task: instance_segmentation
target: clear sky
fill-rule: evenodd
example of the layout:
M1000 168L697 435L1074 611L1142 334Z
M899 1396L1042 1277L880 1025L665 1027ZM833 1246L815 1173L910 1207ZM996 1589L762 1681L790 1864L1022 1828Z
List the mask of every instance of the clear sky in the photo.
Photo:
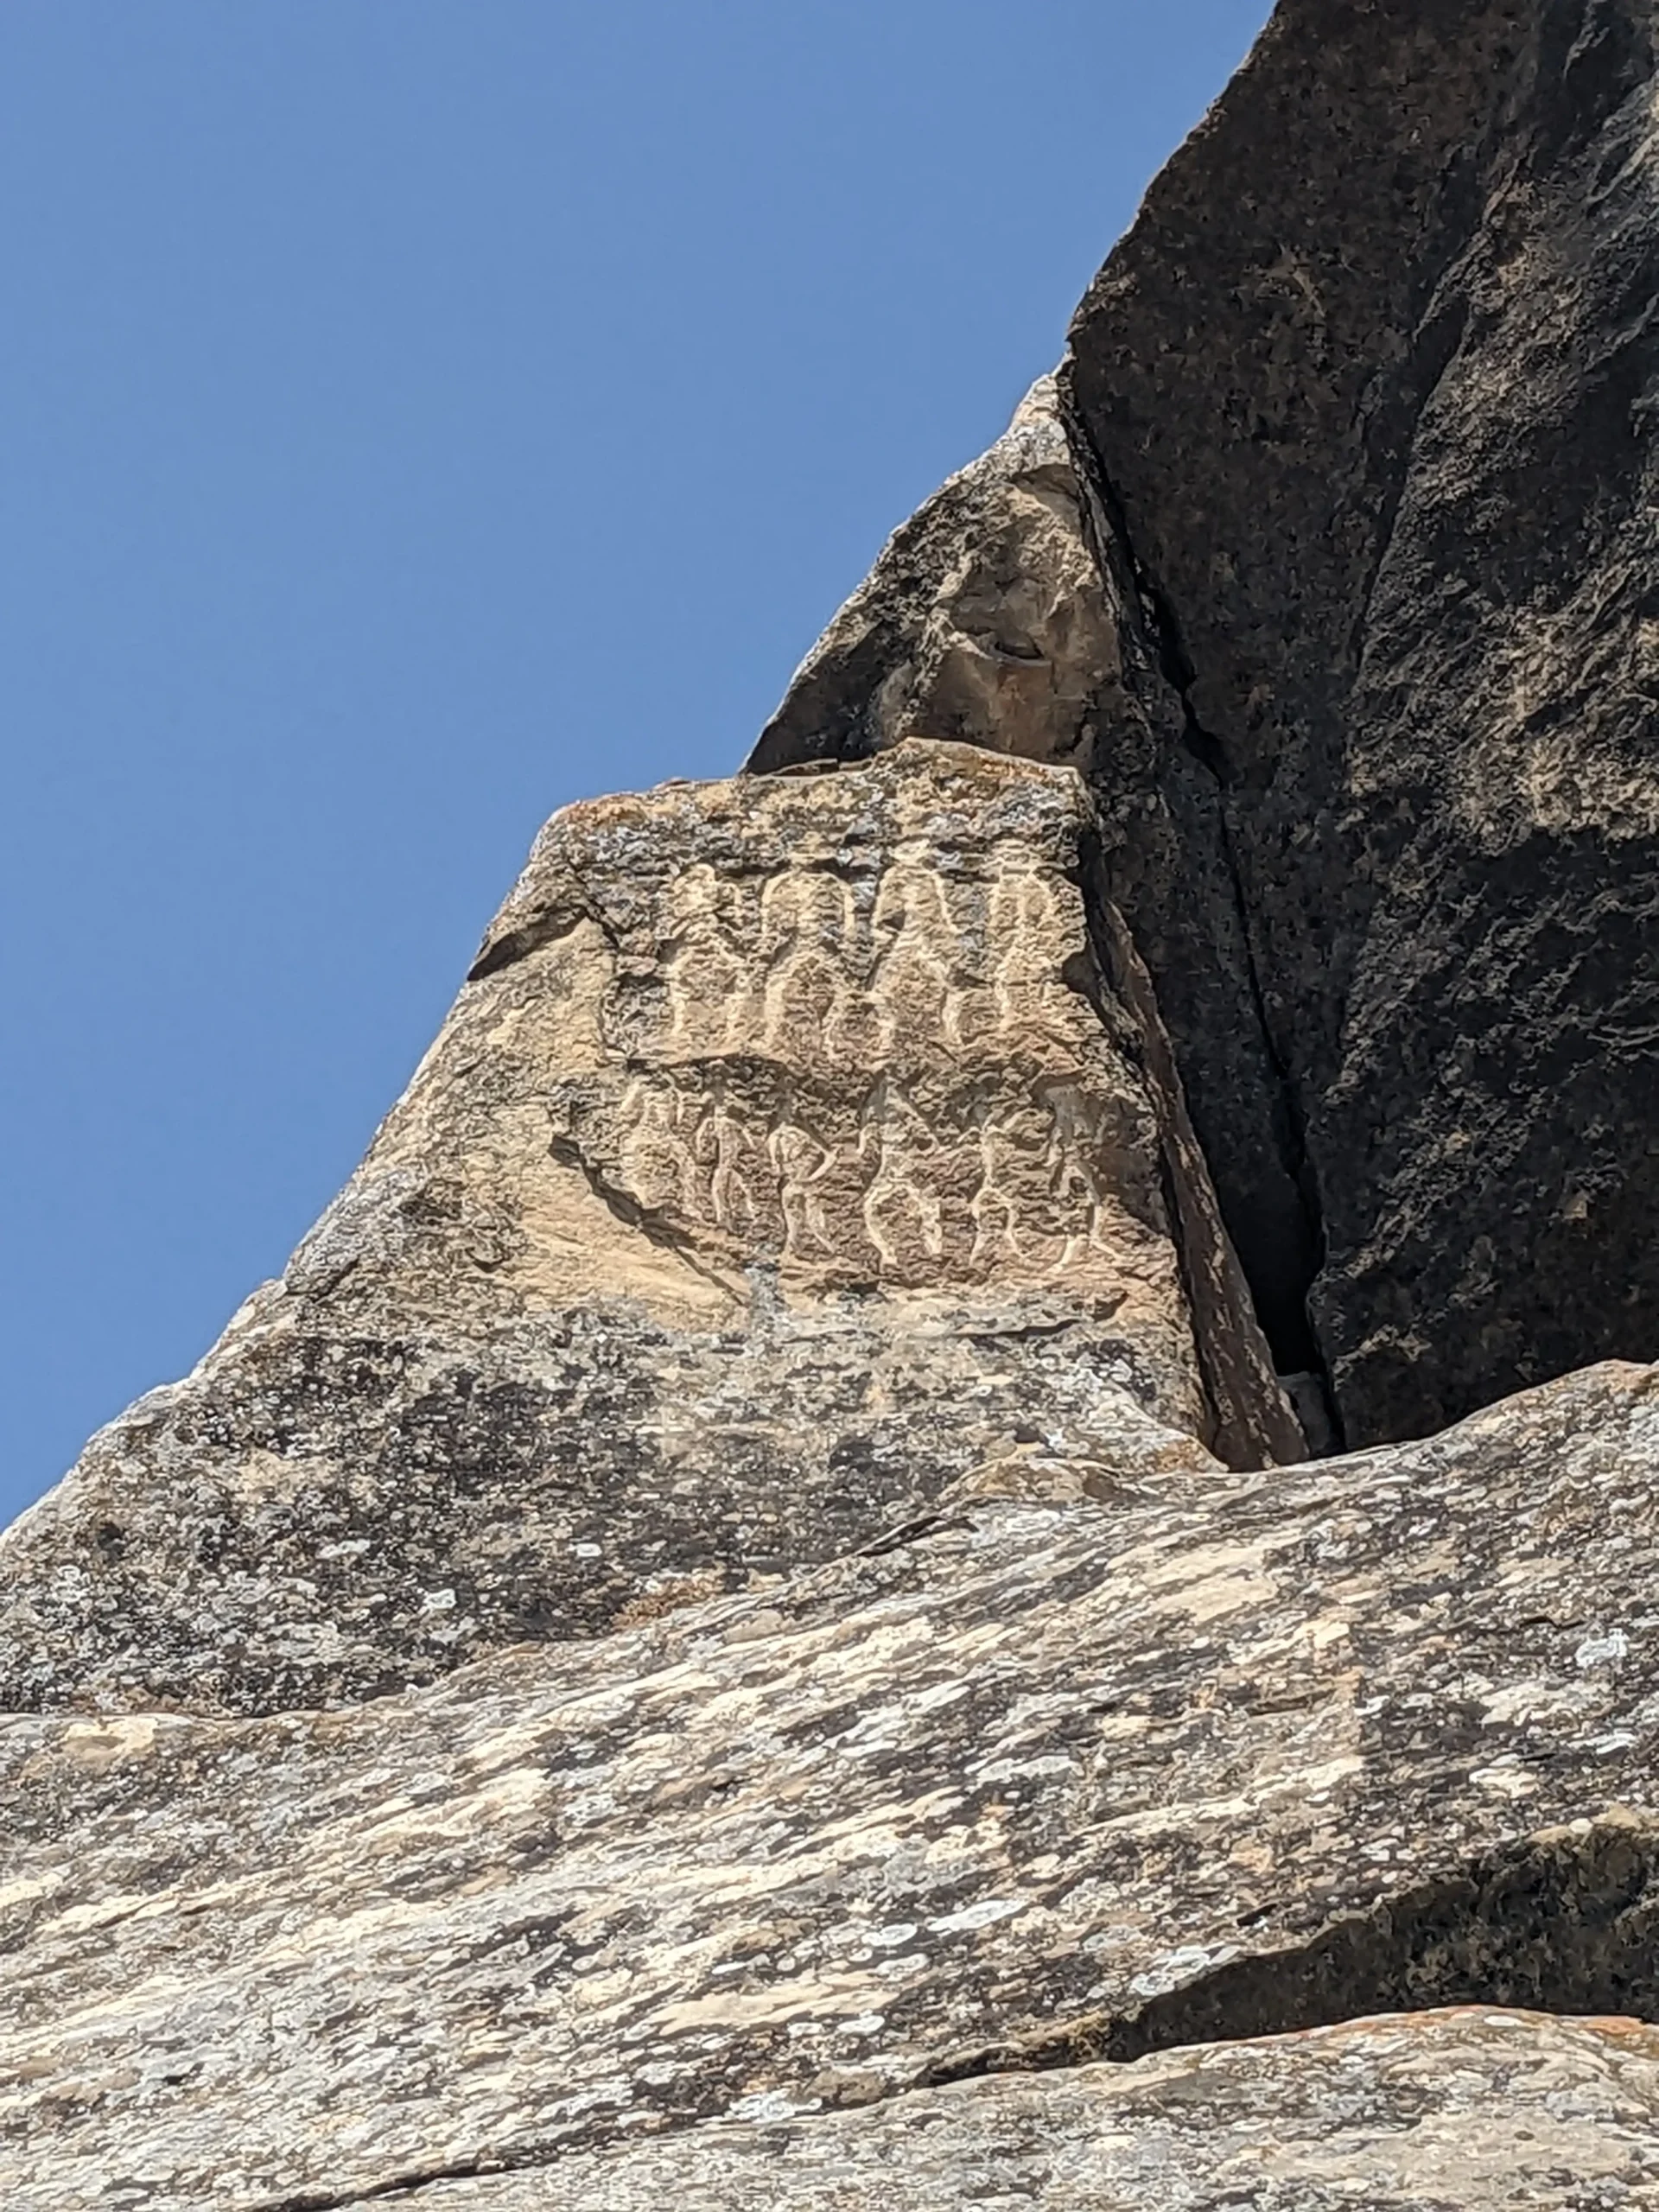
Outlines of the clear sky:
M1219 89L1269 11L1260 0L4 0L0 22L0 644L6 804L0 812L0 1520L58 1477L91 1431L142 1390L188 1368L341 1183L437 1026L482 929L544 816L574 796L735 768L805 648L905 513L996 435L1026 385L1058 357L1071 308L1156 169Z

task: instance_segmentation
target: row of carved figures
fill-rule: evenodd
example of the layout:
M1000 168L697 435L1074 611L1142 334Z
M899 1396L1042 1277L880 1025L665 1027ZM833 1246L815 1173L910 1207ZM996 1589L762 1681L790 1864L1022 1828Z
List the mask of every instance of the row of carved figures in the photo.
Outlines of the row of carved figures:
M724 1084L688 1091L657 1076L638 1076L620 1099L619 1158L627 1190L645 1207L804 1263L875 1259L882 1271L907 1276L947 1262L988 1269L1004 1261L1067 1268L1121 1237L1123 1210L1117 1188L1123 1154L1114 1136L1111 1109L1073 1084L1048 1083L1027 1097L975 1099L963 1126L941 1131L890 1077L875 1081L848 1133L837 1138L814 1128L791 1103L762 1117Z
M804 1034L817 1054L839 1060L887 1052L899 1038L936 1037L959 1049L974 1037L1064 1021L1067 996L1058 973L1068 929L1057 888L1029 853L1014 848L989 880L950 882L921 858L894 860L861 900L846 878L827 871L796 868L766 879L757 891L731 884L702 863L685 870L669 888L664 920L668 1041L685 1054L777 1052Z

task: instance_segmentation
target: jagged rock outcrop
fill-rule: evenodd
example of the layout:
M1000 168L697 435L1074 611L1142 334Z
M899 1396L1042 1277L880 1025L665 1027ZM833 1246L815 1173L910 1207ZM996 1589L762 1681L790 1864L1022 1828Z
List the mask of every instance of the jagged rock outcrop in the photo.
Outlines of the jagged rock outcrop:
M1408 2111L1423 2124L1394 2153L1419 2202L1464 2203L1443 2186L1447 2134L1472 2164L1498 2120L1467 2114L1484 2073L1517 2133L1580 2147L1587 2177L1632 2164L1617 2133L1589 2152L1595 2113L1645 2125L1659 2087L1652 2037L1438 2024L1123 2069L1143 2054L1460 2003L1615 2016L1659 2011L1659 1822L1650 1788L1659 1702L1659 1616L1642 1598L1659 1573L1659 1370L1609 1366L1505 1404L1434 1440L1285 1471L1162 1474L1076 1503L970 1500L887 1548L587 1642L526 1648L356 1711L260 1719L15 1716L0 1724L8 1815L0 1863L8 1964L0 2133L9 2212L129 2203L243 2212L357 2204L373 2193L515 2167L535 2174L505 2204L626 2204L646 2176L705 2191L770 2149L805 2177L844 2157L843 2204L884 2205L879 2147L909 2141L927 2202L966 2203L1007 2118L1050 2145L1050 2203L1073 2167L1106 2203L1199 2203L1207 2164L1168 2176L1181 2140L1205 2136L1208 2173L1237 2169L1252 2094L1258 2151L1316 2173L1321 2130ZM1148 2195L1122 2195L1139 2158Z
M149 1396L95 1440L76 1472L0 1542L0 1695L10 1707L73 1703L261 1711L378 1694L520 1637L596 1633L625 1612L857 1549L960 1485L1037 1457L1106 1484L1157 1467L1294 1459L1304 1450L1230 1254L1135 950L1109 914L1091 936L1079 885L1090 812L1074 774L925 746L839 775L684 786L576 806L549 825L440 1038L344 1195L189 1379Z
M1080 765L1088 759L1104 688L1121 673L1119 626L1103 596L1088 537L1084 503L1052 376L1033 385L1001 440L950 481L893 536L873 571L815 646L757 744L751 765L762 772L807 761L860 759L912 737L966 742L1045 762Z
M327 2212L389 2199L451 2212L683 2204L842 2212L1017 2202L1071 2212L1659 2204L1659 1261L1653 500L1659 98L1650 15L1630 0L1285 0L1245 71L1159 181L1007 435L906 524L806 663L741 779L583 804L545 830L438 1039L343 1196L190 1377L140 1401L0 1545L0 2197L9 2212Z
M1646 1357L1659 1325L1653 1098L1659 1077L1659 792L1653 586L1659 215L1652 12L1630 0L1406 5L1285 0L1244 71L1163 175L1079 310L1059 380L1075 492L1098 556L1097 602L1119 631L1093 702L1051 720L1046 754L1026 713L977 741L1086 763L1111 833L1101 868L1152 968L1226 1217L1284 1367L1319 1362L1351 1443L1426 1432L1512 1389L1611 1352ZM842 620L801 677L754 759L757 767L882 741L884 716L857 703L909 683L912 645L877 649ZM980 500L931 557L939 575L1020 557L1024 539ZM1045 588L1066 589L1076 568L1050 562ZM1081 610L1047 632L1094 635Z

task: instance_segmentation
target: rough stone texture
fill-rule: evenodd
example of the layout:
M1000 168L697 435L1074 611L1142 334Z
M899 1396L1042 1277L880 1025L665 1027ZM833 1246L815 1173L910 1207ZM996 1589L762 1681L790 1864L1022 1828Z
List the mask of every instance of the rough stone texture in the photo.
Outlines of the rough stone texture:
M549 825L435 1046L343 1197L192 1376L139 1402L1 1547L0 2199L10 2212L318 2212L388 2199L447 2208L1046 2206L1155 2212L1659 2204L1659 1369L1608 1362L1399 1442L1586 1359L1656 1350L1654 412L1659 143L1650 12L1630 0L1285 0L1246 70L1166 174L1082 306L1062 372L896 537L798 675L744 779L587 804Z
M1648 1356L1659 1323L1654 1098L1659 1007L1654 566L1659 206L1652 10L1632 0L1371 5L1290 0L1205 128L1168 168L1077 315L1066 377L1075 423L1156 615L1237 870L1268 1037L1285 1077L1327 1247L1313 1307L1351 1440L1426 1430L1517 1385L1611 1352ZM1218 1176L1232 1103L1206 1080L1202 1039L1190 1037L1185 1066Z
M1653 589L1659 212L1653 14L1636 0L1284 1L1247 67L1163 175L1080 308L1059 384L1072 449L1072 501L1098 568L1048 563L1044 589L1093 598L1046 634L1088 638L1102 683L1079 713L981 715L975 741L1084 766L1105 829L1098 878L1125 910L1155 981L1211 1169L1281 1368L1322 1367L1351 1443L1425 1433L1513 1389L1609 1353L1647 1357L1659 1325L1653 1091L1659 1075L1659 785ZM879 741L915 652L902 624L851 632L841 618L756 752L757 767ZM1007 513L947 491L919 518L933 574L1016 563L1022 542ZM854 606L895 600L892 551Z
M356 1711L254 1719L16 1715L0 1724L7 1819L0 1870L8 1971L0 2046L0 2167L9 2212L116 2204L290 2212L500 2167L550 2170L543 2202L623 2202L560 2158L671 2135L709 2197L744 2125L781 2152L840 2107L891 2106L798 2153L800 2171L901 2136L945 2171L934 2202L964 2203L1003 2115L1054 2110L1053 2154L1095 2157L1102 2186L1142 2161L1150 2204L1202 2202L1203 2165L1165 2183L1172 2129L1209 2135L1212 2174L1239 2158L1254 2081L1258 2145L1314 2171L1327 2126L1376 2133L1392 2109L1420 2124L1365 2155L1395 2156L1417 2203L1448 2203L1446 2158L1489 2166L1494 2118L1477 2093L1494 2069L1517 2125L1586 2160L1531 2201L1588 2206L1595 2176L1640 2165L1618 2132L1651 2127L1653 2044L1594 2031L1432 2026L1469 2074L1432 2067L1405 2028L1053 2081L1054 2072L1389 2012L1462 2004L1651 2017L1659 2003L1659 1821L1650 1789L1659 1694L1659 1370L1606 1366L1495 1408L1435 1440L1268 1473L1160 1476L1098 1503L967 1503L892 1547L582 1643L526 1648ZM1091 2098L1122 2113L1115 2139L1082 2125ZM887 2202L852 2181L849 2206Z
M652 2211L667 2201L695 2212L912 2212L917 2206L1042 2207L1052 2212L1346 2212L1510 2211L1516 2204L1595 2209L1659 2203L1659 2033L1627 2019L1573 2021L1484 2008L1384 2018L1266 2042L1185 2050L1125 2068L1098 2067L1042 2077L997 2076L850 2113L739 2127L714 2126L608 2153L579 2155L551 2171L436 2183L413 2198L423 2212Z
M444 1030L345 1195L189 1379L146 1398L94 1441L77 1471L3 1540L0 1694L11 1707L69 1702L256 1711L379 1694L514 1638L597 1632L624 1611L858 1548L960 1482L1036 1453L1103 1482L1160 1467L1296 1459L1304 1446L1274 1378L1122 930L1095 956L1077 883L1090 816L1076 776L959 749L906 747L857 772L754 784L687 785L577 806L549 825Z
M814 760L861 759L912 736L967 742L1042 761L1080 765L1087 759L1100 693L1119 671L1118 627L1102 599L1052 377L1033 386L1005 435L985 455L951 479L892 537L872 572L812 650L756 747L751 766L767 770Z

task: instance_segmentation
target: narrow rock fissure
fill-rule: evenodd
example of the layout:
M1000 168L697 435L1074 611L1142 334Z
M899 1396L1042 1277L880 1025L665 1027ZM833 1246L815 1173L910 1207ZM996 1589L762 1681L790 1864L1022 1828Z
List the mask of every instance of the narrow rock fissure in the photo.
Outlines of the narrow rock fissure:
M1109 597L1111 569L1122 563L1160 672L1181 705L1184 747L1215 785L1214 815L1220 856L1226 870L1243 956L1250 1015L1276 1092L1270 1141L1300 1203L1300 1261L1287 1263L1283 1237L1269 1249L1234 1219L1227 1225L1279 1374L1306 1383L1307 1393L1297 1392L1299 1411L1316 1450L1340 1450L1344 1439L1325 1353L1309 1310L1309 1294L1325 1256L1325 1227L1306 1145L1305 1117L1296 1083L1274 1037L1228 803L1236 776L1223 741L1204 726L1192 697L1197 675L1168 599L1135 550L1122 501L1071 404L1062 404L1075 469L1085 489L1086 537Z
M1221 853L1227 869L1243 952L1252 1014L1276 1088L1273 1136L1274 1148L1300 1197L1306 1260L1294 1277L1286 1281L1282 1260L1275 1259L1268 1276L1260 1253L1239 1253L1280 1373L1308 1374L1317 1380L1332 1436L1339 1441L1342 1429L1323 1350L1309 1310L1309 1296L1326 1250L1324 1222L1306 1145L1306 1122L1298 1087L1275 1042L1268 1014L1226 798L1226 778L1212 767L1207 753L1225 760L1223 747L1198 722L1189 701L1182 696L1188 725L1188 748L1217 778L1218 791L1216 810Z
M1611 2015L1659 2021L1659 1822L1611 1817L1503 1848L1455 1875L1415 1886L1288 1948L1229 1960L1179 1988L1153 1996L1134 2011L1086 2018L1039 2037L944 2059L927 2071L926 2087L1011 2071L1038 2071L1100 2063L1128 2063L1174 2047L1298 2033L1373 2016L1484 2005L1567 2016Z
M352 2212L352 2208L411 2197L423 2190L446 2183L476 2180L550 2167L560 2154L555 2151L495 2158L481 2157L411 2172L341 2192L307 2191L278 2199L270 2199L254 2208L254 2212Z
M1171 2049L1299 2033L1375 2017L1478 2005L1570 2017L1624 2016L1659 2022L1659 1819L1615 1812L1494 1850L1445 1878L1422 1883L1325 1928L1304 1943L1233 1959L1127 2012L1087 2016L1045 2035L942 2057L893 2095L1002 2075L1132 2062ZM264 2202L257 2212L351 2212L351 2208L409 2198L441 2183L556 2168L577 2146L547 2144L477 2155L340 2191L302 2191Z
M1238 1470L1296 1462L1319 1448L1325 1426L1312 1436L1280 1396L1258 1362L1249 1324L1255 1320L1253 1293L1229 1241L1184 1093L1175 1049L1161 1018L1153 983L1123 917L1105 895L1106 867L1097 840L1091 835L1083 842L1077 886L1085 917L1090 954L1066 980L1089 997L1109 1033L1128 1017L1132 1028L1126 1042L1139 1064L1160 1124L1160 1170L1166 1214L1214 1427L1205 1440L1224 1463ZM1260 1353L1271 1356L1262 1331Z
M673 1255L692 1272L728 1295L735 1295L734 1285L701 1259L691 1239L653 1209L645 1206L625 1189L611 1181L573 1140L556 1135L549 1141L549 1154L560 1164L581 1174L594 1194L619 1221L639 1232L658 1249Z

